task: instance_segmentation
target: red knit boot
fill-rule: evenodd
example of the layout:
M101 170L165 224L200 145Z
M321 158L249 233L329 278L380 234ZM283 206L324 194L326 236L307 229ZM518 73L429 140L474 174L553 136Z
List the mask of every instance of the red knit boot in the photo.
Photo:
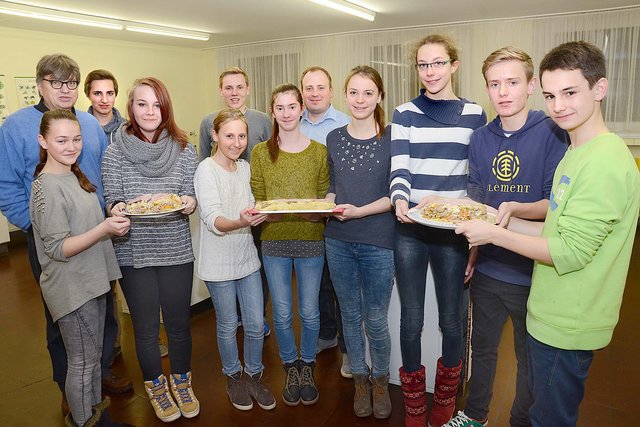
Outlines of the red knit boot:
M425 367L420 365L420 369L416 372L406 373L403 367L400 368L400 377L405 409L405 427L426 427L426 397L425 374Z
M434 390L433 405L429 419L429 427L440 427L444 424L450 421L454 412L457 396L457 392L460 380L460 376L462 365L461 361L456 367L450 368L443 366L441 357L437 363L436 380Z

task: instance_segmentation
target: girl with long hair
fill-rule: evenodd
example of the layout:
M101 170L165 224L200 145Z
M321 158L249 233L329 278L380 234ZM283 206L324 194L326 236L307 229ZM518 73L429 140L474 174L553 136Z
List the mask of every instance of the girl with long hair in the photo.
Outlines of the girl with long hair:
M127 106L129 121L116 132L112 143L105 152L102 169L108 213L113 216L126 216L126 202L144 194L172 193L179 196L183 207L180 211L154 218L137 217L132 222L131 231L127 236L115 240L115 250L123 275L120 283L132 316L137 356L143 375L145 388L158 418L167 423L181 417L194 418L201 409L191 386L191 353L190 308L194 261L188 217L197 207L193 182L193 178L197 165L197 155L186 134L175 123L171 100L165 85L155 77L137 79L129 93ZM160 308L162 310L164 326L167 333L171 374L168 379L163 375L158 339L160 320Z
M109 399L102 400L101 387L101 363L106 304L105 294L110 290L109 282L121 277L110 236L114 235L123 236L130 228L129 218L105 218L96 193L96 188L80 170L77 161L82 151L82 136L79 123L75 115L69 110L51 110L44 113L40 123L38 139L40 146L40 161L35 171L30 202L30 218L33 228L38 259L42 268L40 284L45 303L60 330L66 351L68 368L66 373L65 392L70 411L66 418L66 426L80 426L106 423L105 412Z
M297 215L287 214L269 217L263 225L261 236L263 262L271 295L274 325L280 355L286 375L283 397L284 403L292 407L299 404L310 405L317 402L319 395L314 378L315 362L320 325L318 299L324 259L323 223L318 215ZM270 107L274 120L271 139L255 146L251 158L251 187L256 201L289 198L325 198L329 183L326 147L300 133L300 120L303 110L302 96L298 88L290 83L276 86L272 93ZM299 310L302 328L299 357L293 332L292 271L295 267Z
M452 40L445 36L436 34L425 37L418 44L413 57L420 81L424 87L417 98L398 107L394 111L392 127L390 192L397 219L395 246L396 279L401 306L400 340L403 366L400 370L400 374L405 404L405 424L410 427L426 425L425 368L421 364L421 337L424 320L424 308L427 268L432 267L438 306L439 326L443 336L442 356L437 363L433 404L429 419L430 427L438 427L449 421L454 411L462 364L463 331L462 304L468 249L467 240L450 230L431 228L416 224L407 216L408 210L427 196L442 196L460 198L466 196L469 139L473 131L486 124L486 115L481 107L454 94L452 83L453 77L459 66L458 51Z
M237 109L222 109L213 120L211 137L214 142L211 156L200 162L194 178L195 189L200 215L200 239L196 267L196 275L204 280L212 299L216 315L216 327L218 348L222 363L222 370L227 379L227 394L233 406L241 410L249 410L253 408L252 396L261 408L268 410L275 409L276 403L275 398L262 381L263 370L262 357L264 335L263 320L263 296L259 257L253 240L251 228L263 222L268 215L253 215L249 212L254 202L250 186L250 168L248 162L240 158L248 144L248 123L243 113ZM238 301L243 322L244 338L244 357L246 380L242 380L243 367L239 359L236 338L238 315L236 308L236 296Z
M359 417L373 416L379 419L388 418L392 412L388 389L391 342L387 319L394 272L393 242L394 236L394 219L388 194L390 159L390 130L385 127L385 112L380 104L384 97L384 87L379 73L370 66L358 66L351 70L345 81L344 92L351 114L351 123L329 133L327 141L330 181L328 199L333 199L344 212L328 220L325 233L326 254L331 275L341 311L344 337L355 385L354 412ZM367 366L365 359L365 331L368 338L371 368Z

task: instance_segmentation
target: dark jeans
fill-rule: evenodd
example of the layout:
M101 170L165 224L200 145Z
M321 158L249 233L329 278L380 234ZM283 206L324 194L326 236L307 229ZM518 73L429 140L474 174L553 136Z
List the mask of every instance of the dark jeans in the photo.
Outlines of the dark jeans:
M326 258L323 268L319 297L320 319L320 331L319 338L323 340L332 340L337 337L340 350L342 353L346 353L346 348L343 336L343 329L340 309L339 304L330 275L330 273Z
M67 372L67 356L62 338L57 324L54 323L51 315L43 299L43 301L46 323L46 330L47 348L49 352L52 364L53 372L53 379L58 385L61 391L64 391ZM101 363L101 370L103 376L109 373L109 365L113 351L116 337L118 331L118 327L114 312L114 302L113 289L105 294L106 308L106 314L104 326L104 332ZM37 256L33 231L31 226L27 231L28 256L32 273L37 283L39 284L39 279L42 271Z
M131 313L138 359L145 382L154 379L163 374L158 339L160 327L160 308L162 312L165 330L167 335L171 373L183 374L192 370L190 365L192 346L190 327L190 306L193 276L193 262L180 265L134 268L129 266L121 267L122 277L120 284Z
M421 337L424 321L424 309L427 269L430 263L433 274L438 308L439 326L443 334L442 363L447 367L457 366L461 361L463 342L463 328L462 309L464 278L468 252L468 244L465 238L457 235L452 230L443 230L416 224L405 224L397 223L396 228L396 236L394 253L397 286L401 305L400 341L403 365L406 372L414 372L420 369L421 361Z
M511 284L494 279L481 273L476 270L472 279L471 296L473 303L473 317L472 344L473 352L470 387L465 410L466 416L483 421L488 415L496 371L499 342L507 317L511 316L514 333L514 347L517 360L516 388L514 401L511 409L510 426L527 427L532 425L527 412L532 403L532 398L528 383L528 367L526 349L526 308L530 287Z
M531 422L534 427L576 427L578 418L579 406L584 396L585 384L593 358L593 350L564 350L547 345L528 335L527 340L527 350L529 358L529 382L533 395L534 402L529 411Z

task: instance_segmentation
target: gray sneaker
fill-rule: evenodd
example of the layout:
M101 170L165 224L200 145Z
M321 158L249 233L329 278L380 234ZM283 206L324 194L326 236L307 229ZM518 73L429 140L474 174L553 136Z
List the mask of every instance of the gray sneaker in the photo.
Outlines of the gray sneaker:
M337 336L332 339L327 340L325 339L319 338L317 342L317 354L325 350L336 347L338 344Z
M285 364L284 369L286 374L286 378L282 396L284 403L289 406L297 406L300 402L300 380L298 368L298 361Z
M315 362L305 362L301 360L299 361L300 379L300 398L304 406L305 405L311 405L316 403L319 398L319 393L315 384L314 375Z
M233 406L237 409L245 411L253 409L253 403L242 381L242 370L231 375L227 375L227 387L226 391Z
M273 410L276 406L276 401L273 395L266 387L262 381L262 377L263 371L252 375L247 374L246 383L246 389L249 395L254 398L260 407L265 410Z

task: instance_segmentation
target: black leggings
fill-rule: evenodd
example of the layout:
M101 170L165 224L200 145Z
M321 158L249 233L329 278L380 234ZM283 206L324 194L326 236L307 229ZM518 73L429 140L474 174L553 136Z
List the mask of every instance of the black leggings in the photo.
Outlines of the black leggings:
M173 266L144 267L146 268L121 267L122 277L120 284L131 313L135 338L137 356L145 382L154 379L163 374L158 341L160 322L160 309L162 309L163 321L167 335L171 373L180 374L189 372L192 347L190 328L190 306L193 276L193 262L185 264Z

